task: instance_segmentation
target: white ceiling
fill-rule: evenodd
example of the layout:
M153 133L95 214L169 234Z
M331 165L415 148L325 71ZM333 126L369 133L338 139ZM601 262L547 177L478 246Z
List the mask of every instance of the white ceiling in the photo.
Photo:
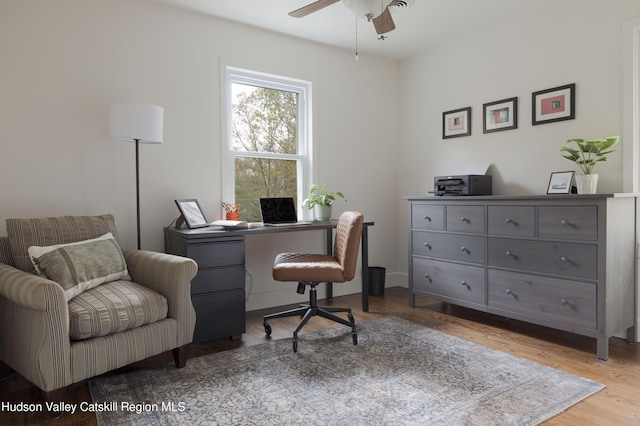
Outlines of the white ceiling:
M288 13L315 1L313 0L155 0L160 2L285 34L355 51L356 43L356 18L358 22L358 48L360 56L370 54L398 59L410 57L431 47L507 19L521 19L526 16L529 9L542 7L546 3L559 0L410 0L414 3L408 7L390 7L396 27L385 40L379 40L372 24L357 18L341 1L303 18L291 18Z

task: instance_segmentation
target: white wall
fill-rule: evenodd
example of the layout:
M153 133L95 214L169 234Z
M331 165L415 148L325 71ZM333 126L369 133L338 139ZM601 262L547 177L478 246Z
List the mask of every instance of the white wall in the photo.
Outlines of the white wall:
M356 63L351 52L290 38L144 0L2 0L0 10L0 222L7 218L114 213L123 247L135 247L135 180L134 145L108 139L109 105L116 102L147 102L164 106L164 144L140 146L142 233L142 248L161 251L164 247L163 230L178 215L174 198L198 198L210 221L220 217L221 187L221 132L220 63L312 81L313 87L313 140L316 163L315 180L347 194L348 202L335 204L334 216L347 209L359 210L377 223L370 234L370 261L396 271L395 194L395 147L398 131L398 65L392 61L363 55ZM270 268L274 253L285 249L323 249L323 233L300 233L249 242L248 265L256 283L247 309L300 300L290 286L272 282ZM336 285L336 293L359 291L359 279L345 290ZM2 225L0 235L7 235Z
M433 49L404 62L401 67L402 115L403 147L399 157L402 164L398 169L399 192L403 195L424 195L433 188L433 176L460 173L470 164L478 162L492 163L493 186L494 194L545 194L551 171L578 170L571 162L562 158L558 150L565 140L571 138L597 138L622 134L622 30L624 21L640 14L640 3L627 1L567 0L540 0L528 3L530 8L520 20L504 23ZM576 120L531 126L531 92L576 82ZM518 96L518 129L488 134L482 132L482 105L487 102ZM472 136L442 140L442 111L472 106ZM622 192L624 176L622 170L624 148L611 156L608 162L599 164L595 170L600 176L598 192ZM399 209L398 233L399 240L398 265L407 264L406 205Z

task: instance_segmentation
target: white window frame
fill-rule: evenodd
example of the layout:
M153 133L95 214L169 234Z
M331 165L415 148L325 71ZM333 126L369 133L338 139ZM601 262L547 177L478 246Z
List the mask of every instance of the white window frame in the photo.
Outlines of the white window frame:
M288 160L295 160L297 164L297 182L298 216L306 220L309 216L307 210L302 208L301 201L305 199L310 183L312 171L311 104L311 82L307 81L228 66L226 66L223 102L223 110L226 117L224 121L224 141L222 145L222 179L223 187L222 192L223 198L231 203L235 203L235 158L241 157L266 158ZM234 83L261 87L298 93L297 154L258 153L232 150L233 135L232 130L232 92L231 88Z

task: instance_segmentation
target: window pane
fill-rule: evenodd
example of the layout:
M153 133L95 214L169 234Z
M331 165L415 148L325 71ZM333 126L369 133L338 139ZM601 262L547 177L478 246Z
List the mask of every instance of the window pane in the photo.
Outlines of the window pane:
M297 154L297 128L298 94L291 92L236 83L232 83L231 87L232 95L232 149L238 151Z
M293 197L297 207L297 161L261 158L237 157L235 161L235 202L240 204L240 219L247 221L261 221L259 202L259 197Z

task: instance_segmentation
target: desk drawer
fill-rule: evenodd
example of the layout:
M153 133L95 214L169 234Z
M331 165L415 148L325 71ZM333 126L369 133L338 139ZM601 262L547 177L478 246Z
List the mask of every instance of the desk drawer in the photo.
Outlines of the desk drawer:
M219 292L209 293L192 296L192 302L196 311L196 323L193 342L198 342L240 335L245 332L245 294L244 290L231 290Z
M466 301L479 304L485 304L485 279L484 268L480 267L431 260L418 258L413 258L413 285L414 289L438 295Z
M199 269L233 265L244 265L245 259L245 244L243 239L236 241L189 244L187 247L187 256L195 261L198 265Z
M590 283L550 278L489 269L488 274L488 300L489 306L553 321L557 321L591 329L596 329L597 297L597 287L595 283Z
M522 240L490 237L488 243L488 265L494 266L562 275L593 280L597 279L597 246L593 244L565 243L529 240Z
M543 238L556 238L597 241L598 240L597 206L541 206L539 209L539 236Z
M199 269L196 277L192 280L191 291L192 295L217 291L236 289L240 289L244 290L245 286L245 270L244 266L231 266L229 267L224 267L203 269Z
M412 231L412 238L413 254L432 257L462 261L477 263L484 263L485 255L485 240L483 236L452 234L422 231Z
M496 235L521 236L533 237L535 234L535 206L488 206L488 233Z
M423 204L412 204L411 227L417 229L444 230L444 215L445 209L443 205Z
M449 231L458 232L485 233L485 219L484 206L466 205L454 205L446 207L446 229Z

